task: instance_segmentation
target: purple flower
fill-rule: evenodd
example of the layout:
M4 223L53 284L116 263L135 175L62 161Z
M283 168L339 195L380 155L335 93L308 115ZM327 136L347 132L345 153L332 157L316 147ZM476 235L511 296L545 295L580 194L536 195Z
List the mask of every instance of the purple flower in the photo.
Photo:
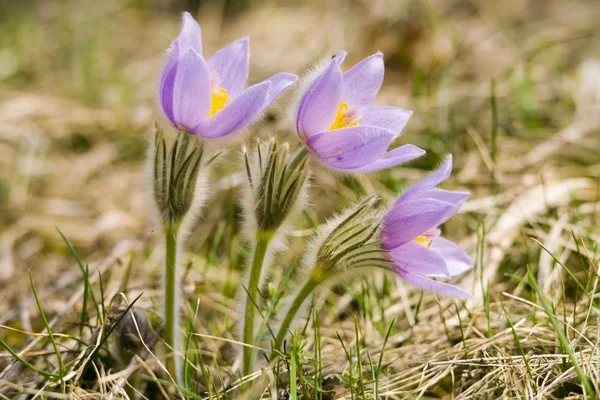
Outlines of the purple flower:
M472 261L463 249L451 241L440 236L439 226L455 214L469 196L468 192L451 191L435 188L450 175L452 168L452 157L448 156L442 167L403 193L384 217L381 234L381 247L388 252L389 257L399 275L408 282L420 288L445 294L471 298L470 294L452 285L432 280L427 277L454 277L472 268Z
M332 169L350 173L375 171L395 166L422 156L425 152L421 149L412 145L401 146L388 152L389 145L400 133L407 123L412 111L389 106L372 107L383 80L384 68L382 53L377 53L363 60L342 75L340 68L347 52L343 51L331 59L321 73L309 84L300 101L296 122L296 127L299 137L306 142L308 146L320 161Z
M239 131L258 118L283 90L295 82L298 77L288 73L279 73L264 81L244 90L249 68L249 38L243 38L233 42L218 51L206 62L202 55L201 29L190 13L184 13L182 30L170 47L160 82L159 101L165 114L177 128L202 137L213 139L226 137Z

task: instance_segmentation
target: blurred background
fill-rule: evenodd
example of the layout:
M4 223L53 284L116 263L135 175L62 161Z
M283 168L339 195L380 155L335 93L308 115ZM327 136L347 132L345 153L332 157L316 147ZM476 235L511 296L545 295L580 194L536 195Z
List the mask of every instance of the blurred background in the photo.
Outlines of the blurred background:
M298 247L310 233L311 221L318 221L361 195L378 192L389 199L403 187L433 169L448 152L455 155L455 173L447 188L465 188L473 193L461 216L447 224L448 235L476 254L478 227L485 225L490 233L482 261L499 283L496 293L519 284L501 271L522 275L527 253L519 244L522 232L565 249L573 249L571 229L585 233L589 246L599 238L600 148L600 3L596 0L358 0L298 1L254 0L206 1L195 0L0 0L0 323L19 323L27 329L32 304L26 270L31 269L47 301L48 312L61 310L81 276L56 226L74 243L84 259L100 267L118 261L111 273L122 277L126 272L123 254L137 253L133 262L140 288L156 285L160 275L159 257L145 197L144 162L149 133L158 117L155 96L165 51L180 29L181 11L188 10L201 24L206 57L230 41L249 34L251 46L251 84L280 71L302 74L315 62L345 47L349 52L344 68L379 50L385 54L386 76L377 104L408 108L415 112L398 143L413 143L428 150L427 156L411 165L371 177L344 178L318 173L313 198L317 199L297 231ZM198 273L195 278L216 309L227 302L211 292L233 298L234 277L243 265L245 246L239 231L239 187L243 176L236 170L237 149L233 149L213 179L213 198L189 242ZM288 99L281 100L269 112L258 133L280 135L295 141L286 112ZM540 261L540 282L552 275L547 258ZM234 275L222 277L215 266L226 266Z
M513 0L500 2L456 0L430 1L395 0L267 1L86 0L58 1L2 0L0 10L0 282L21 282L27 269L51 277L72 266L64 261L68 254L55 228L59 227L88 258L103 258L123 239L146 237L151 229L145 202L144 159L148 133L157 118L155 95L165 50L180 30L180 13L187 9L201 23L206 56L232 40L247 35L251 36L251 83L281 71L303 74L313 63L343 47L349 51L346 68L378 49L385 54L386 76L378 103L398 106L416 111L400 142L416 144L429 150L429 156L407 168L379 177L397 191L406 177L416 177L414 170L433 168L446 153L454 152L459 184L473 190L475 199L494 194L500 195L477 210L498 214L513 194L544 179L599 175L598 107L600 92L600 4L596 1ZM207 238L228 210L217 191L199 235ZM284 100L271 110L262 130L291 136L284 112L286 104ZM219 188L225 198L236 183L234 167L224 170ZM319 202L323 215L335 209L335 195L330 204ZM11 290L0 290L0 304L10 304ZM13 284L17 301L23 284ZM337 189L357 188L351 180ZM204 238L197 238L192 246L202 247ZM542 152L530 152L541 145Z
M459 184L473 191L473 199L499 194L482 205L475 204L473 211L500 215L505 204L519 191L544 179L599 175L598 107L600 92L600 4L596 1L513 0L500 2L457 0L429 1L397 0L261 1L107 0L18 1L0 0L0 285L9 281L17 291L0 290L0 304L18 303L28 268L43 277L73 268L65 259L69 255L55 228L59 227L88 259L102 259L123 239L147 238L152 229L145 200L144 161L148 134L157 117L155 95L165 51L180 29L180 13L187 9L201 24L206 57L233 39L248 35L251 39L251 83L281 71L303 74L313 63L345 47L349 52L345 68L379 50L385 54L386 78L377 103L412 109L415 113L399 142L416 144L428 150L430 155L406 168L378 176L393 192L400 189L405 179L421 176L418 171L432 169L446 153L454 152ZM233 168L224 168L215 198L192 246L200 249L211 233L236 229L217 226L231 208L218 197L237 198L228 190L240 183ZM284 135L293 140L285 113L285 99L272 108L262 131ZM341 196L353 198L358 184L347 178L339 187L333 177L325 177ZM336 196L328 196L332 203L320 202L316 216L335 211ZM481 214L471 219L471 232ZM468 231L462 222L459 238Z

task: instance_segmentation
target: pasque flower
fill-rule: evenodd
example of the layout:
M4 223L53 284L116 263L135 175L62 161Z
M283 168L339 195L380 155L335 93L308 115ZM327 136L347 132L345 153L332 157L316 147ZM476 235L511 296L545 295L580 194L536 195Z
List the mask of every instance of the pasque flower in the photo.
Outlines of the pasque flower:
M442 190L435 187L448 177L452 169L452 157L448 156L442 166L436 171L404 192L387 213L383 219L381 234L381 248L386 250L396 272L406 281L422 289L463 297L472 297L470 294L452 285L430 279L430 277L453 277L472 268L472 261L463 249L451 241L440 236L439 226L455 214L469 196L468 192Z
M226 137L240 131L258 118L283 90L295 82L298 77L288 73L279 73L266 80L244 90L249 68L249 38L243 38L233 42L218 51L206 62L203 57L200 27L189 13L183 13L183 26L179 35L173 42L169 50L160 83L159 100L162 109L171 122L179 129L204 138L213 139Z
M440 169L406 191L383 217L376 207L377 198L369 198L351 208L325 225L316 239L312 250L305 260L314 266L305 283L297 290L275 337L274 350L281 350L281 345L301 307L317 287L327 281L337 284L351 273L375 267L394 272L419 288L461 297L472 297L469 293L452 285L434 280L429 277L451 277L472 268L472 263L468 255L456 244L439 236L438 226L452 216L469 196L466 192L455 192L434 188L450 175L452 159L450 155Z
M387 152L390 144L400 133L407 123L412 111L390 106L372 107L383 80L384 72L383 53L377 53L361 61L345 73L341 73L340 66L347 52L342 51L331 59L322 71L306 88L300 100L296 121L297 133L322 163L333 169L350 173L375 171L398 165L421 156L426 152L414 145L404 145Z

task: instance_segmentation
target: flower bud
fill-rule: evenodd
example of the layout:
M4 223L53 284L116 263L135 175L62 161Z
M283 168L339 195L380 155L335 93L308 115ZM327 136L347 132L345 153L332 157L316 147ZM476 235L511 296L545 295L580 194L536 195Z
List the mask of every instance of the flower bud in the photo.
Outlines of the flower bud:
M316 254L313 255L315 268L312 274L312 279L322 281L338 273L363 267L378 267L390 269L390 263L385 255L385 251L380 248L379 239L377 234L380 226L380 218L376 208L377 198L371 197L359 203L328 223L320 233L316 243Z
M153 160L153 197L164 225L167 226L180 224L197 198L196 190L198 183L204 150L203 144L186 133L181 132L173 144L168 144L163 135L162 129L157 126L154 143Z
M272 139L265 143L258 143L252 154L245 152L244 159L249 185L249 202L248 213L252 215L258 231L273 233L285 222L287 218L303 205L309 173L307 155L306 150L301 150L291 155L288 144L280 145L276 140Z

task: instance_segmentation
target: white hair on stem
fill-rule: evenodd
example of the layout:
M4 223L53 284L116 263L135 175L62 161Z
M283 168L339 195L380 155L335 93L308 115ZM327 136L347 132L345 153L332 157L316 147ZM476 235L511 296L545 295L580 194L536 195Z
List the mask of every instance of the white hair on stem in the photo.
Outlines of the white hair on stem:
M250 254L254 254L257 235L260 229L256 211L258 206L259 189L264 171L264 168L269 161L269 156L275 140L271 138L267 141L258 141L252 145L257 146L249 151L245 145L241 155L243 168L250 177L243 186L243 226L242 230L250 244ZM280 224L274 228L264 259L259 280L259 288L263 288L273 270L272 267L275 262L277 254L286 249L288 238L296 220L308 202L309 198L310 172L307 165L301 165L305 170L301 172L305 175L299 188L291 194L293 203L289 209L285 210L285 214ZM240 315L244 315L248 295L246 287L241 289L238 303ZM288 154L289 144L285 143L275 151L281 151L287 158L283 161L287 166L295 154ZM262 319L254 318L254 330L263 324ZM249 282L250 268L247 268L242 282ZM242 338L242 325L238 323L239 335ZM258 146L262 148L259 158ZM247 262L252 263L252 256Z

